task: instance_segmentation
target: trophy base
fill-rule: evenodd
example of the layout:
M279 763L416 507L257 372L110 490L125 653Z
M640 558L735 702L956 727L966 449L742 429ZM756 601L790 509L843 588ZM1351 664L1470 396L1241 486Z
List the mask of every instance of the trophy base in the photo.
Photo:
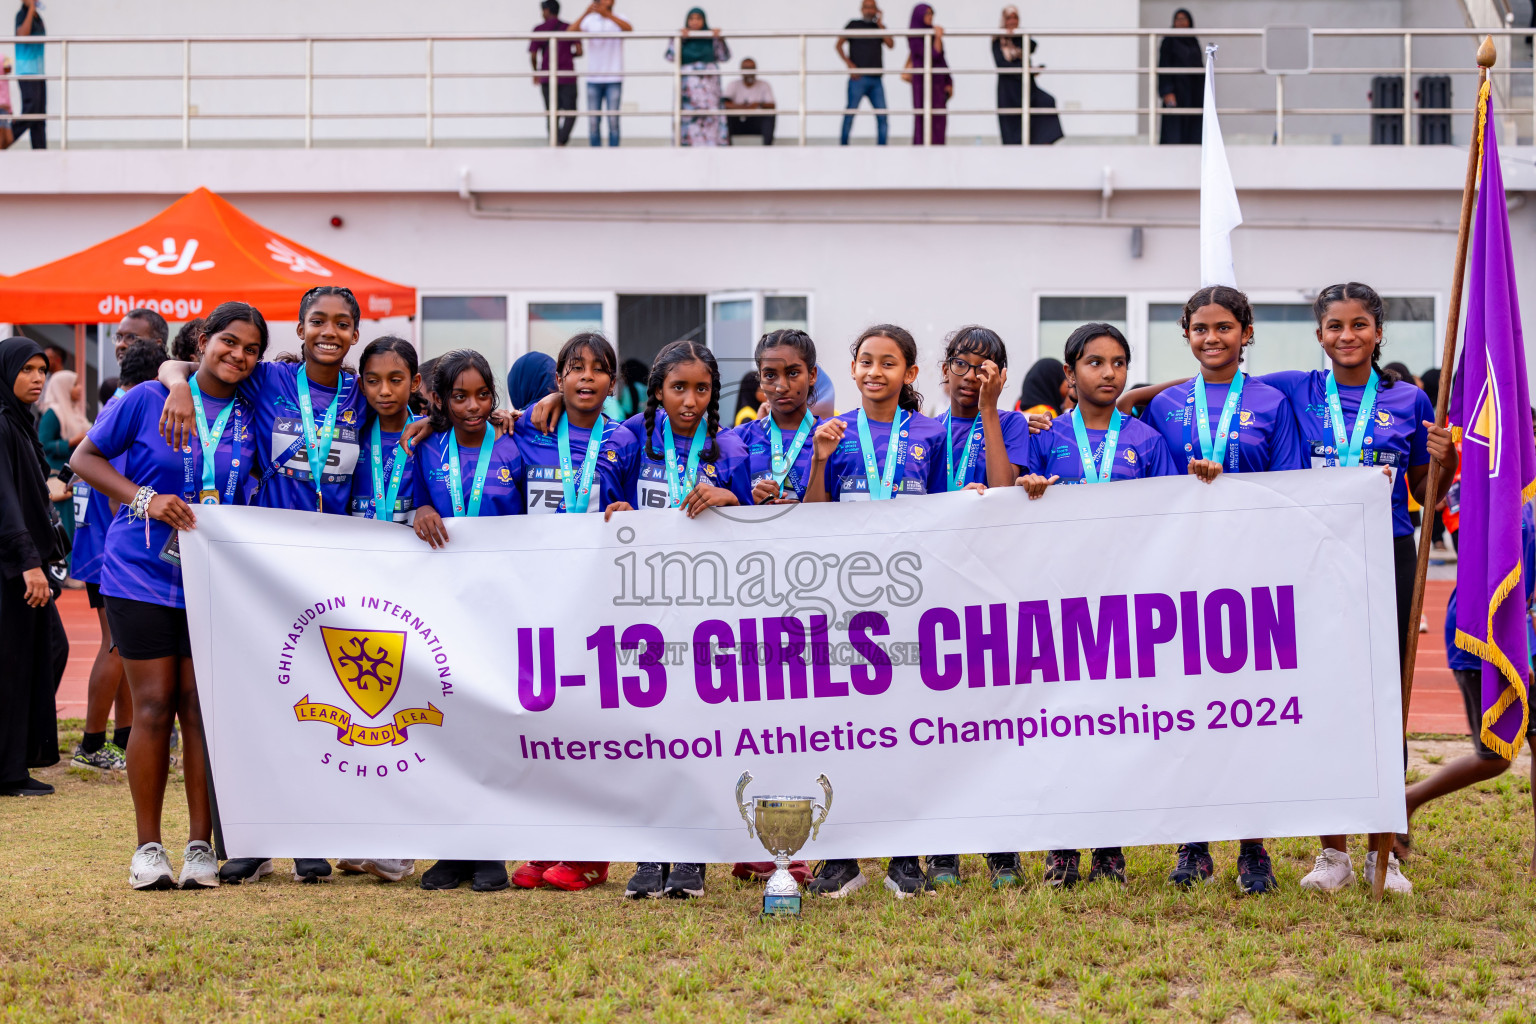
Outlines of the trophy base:
M764 919L780 917L797 917L801 914L802 897L798 895L785 895L765 894L763 898L763 908L761 916Z

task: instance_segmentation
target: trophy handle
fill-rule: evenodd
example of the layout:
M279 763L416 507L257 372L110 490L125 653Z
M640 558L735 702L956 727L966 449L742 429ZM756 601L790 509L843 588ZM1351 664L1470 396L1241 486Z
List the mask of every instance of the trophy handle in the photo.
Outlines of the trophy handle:
M744 792L747 786L754 778L750 771L744 771L740 777L736 786L736 800L740 814L747 826L749 837L755 837L755 829L747 807L743 800Z
M825 821L833 802L833 791L831 783L826 774L822 772L816 780L823 790L825 795L825 804L819 804L813 805L813 811L819 811L819 815L812 820L812 839L817 838L820 825Z

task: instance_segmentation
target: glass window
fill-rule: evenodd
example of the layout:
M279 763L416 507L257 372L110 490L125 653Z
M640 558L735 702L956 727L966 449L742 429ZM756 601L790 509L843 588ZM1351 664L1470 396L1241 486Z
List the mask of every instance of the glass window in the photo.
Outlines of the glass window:
M808 308L809 304L808 296L769 295L764 297L764 333L785 329L809 330Z
M1190 351L1180 323L1183 306L1178 303L1150 303L1148 307L1148 331L1146 359L1137 361L1136 375L1139 380L1154 383L1191 376L1198 371L1198 363Z
M1063 358L1066 340L1073 330L1085 323L1098 321L1108 323L1125 333L1127 329L1127 299L1122 296L1042 296L1040 300L1039 357Z
M722 409L728 406L733 410L740 382L746 372L755 369L754 352L756 340L753 321L754 303L751 298L714 299L710 303L710 345L716 357L721 381Z
M461 348L474 348L485 356L496 378L497 391L504 397L505 379L507 368L507 300L505 296L454 296L450 297L426 297L422 298L421 355L423 361L439 357L450 351Z
M531 301L528 306L528 350L542 352L555 357L568 339L579 332L604 332L602 302L539 303Z
M1435 328L1435 299L1431 297L1385 297L1384 343L1381 355L1381 363L1402 362L1417 376L1421 377L1428 369L1440 367L1440 351Z
M1310 304L1288 303L1255 303L1254 308L1254 342L1247 350L1244 366L1246 372L1257 375L1284 370L1312 370L1326 366L1325 356L1316 338L1316 322Z

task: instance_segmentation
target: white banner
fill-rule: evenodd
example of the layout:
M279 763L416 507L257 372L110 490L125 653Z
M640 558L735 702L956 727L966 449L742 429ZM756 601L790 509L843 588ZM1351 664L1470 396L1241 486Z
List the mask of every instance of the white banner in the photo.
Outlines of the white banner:
M743 769L756 775L750 794L817 794L816 775L830 776L836 801L809 858L1016 850L1405 830L1401 720L1387 480L1374 470L1227 475L1208 487L1186 477L1056 488L1034 503L1018 488L863 503L728 509L691 521L673 512L452 520L448 548L434 552L400 526L335 516L246 508L199 509L199 527L182 538L189 621L224 835L230 855L731 862L764 858L739 817L732 790Z

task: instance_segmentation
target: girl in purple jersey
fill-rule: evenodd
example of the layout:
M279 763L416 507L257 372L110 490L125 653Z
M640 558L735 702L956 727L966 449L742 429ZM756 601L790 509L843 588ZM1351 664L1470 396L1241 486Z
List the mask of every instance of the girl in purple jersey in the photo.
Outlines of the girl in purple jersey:
M406 524L414 519L414 460L401 444L402 433L415 418L409 407L409 399L420 385L416 349L408 340L395 336L383 336L367 344L359 364L361 386L370 412L361 434L360 454L352 482L349 512L354 516Z
M1012 486L1028 463L1030 426L1028 417L1019 411L998 411L997 404L1007 380L1007 351L1000 335L984 326L967 325L948 336L941 370L951 405L943 419L948 447L944 456L947 490L958 490L973 486Z
M127 769L139 840L128 875L134 889L209 888L219 885L219 869L209 842L212 829L205 748L182 588L177 531L196 528L195 504L242 504L241 486L252 456L251 408L237 390L257 366L268 343L267 328L257 309L233 301L217 307L204 322L203 357L191 382L196 431L179 450L168 447L158 433L168 392L157 383L141 384L108 408L70 460L77 474L121 506L106 535L101 585L107 613L133 697L135 719L127 753ZM172 721L178 718L182 729L184 774L191 832L178 882L160 840ZM120 473L109 460L122 458Z
M756 345L755 354L757 384L770 406L770 417L748 420L733 431L747 449L754 504L778 504L800 502L808 482L812 453L811 437L818 423L809 406L818 378L815 344L806 332L796 329L782 329L765 334Z

